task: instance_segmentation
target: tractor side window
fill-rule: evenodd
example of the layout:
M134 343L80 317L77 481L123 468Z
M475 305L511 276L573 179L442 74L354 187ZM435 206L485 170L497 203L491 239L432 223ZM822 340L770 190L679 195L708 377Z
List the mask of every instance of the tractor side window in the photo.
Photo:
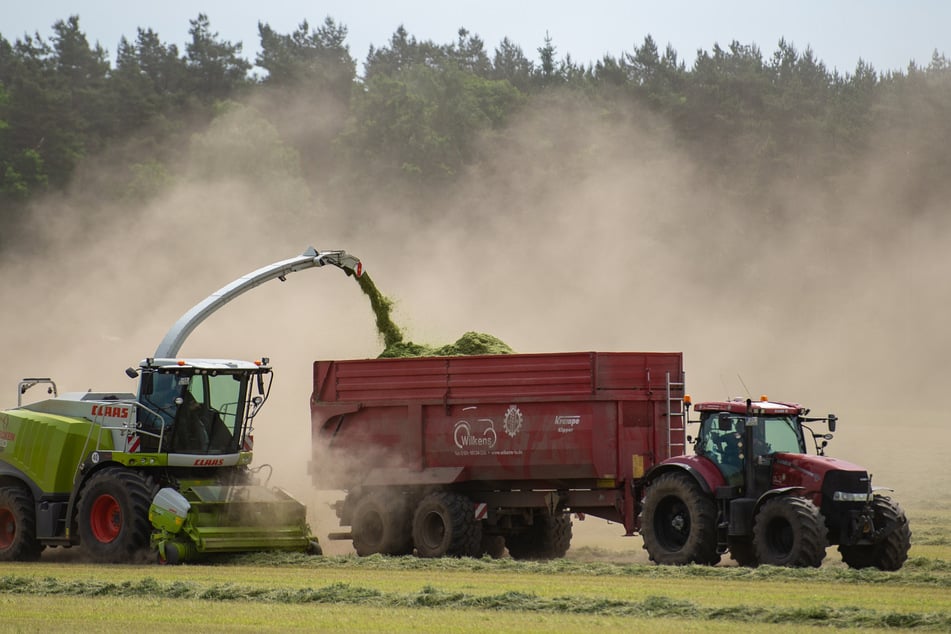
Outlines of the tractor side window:
M722 414L714 414L705 419L702 424L698 453L706 456L717 465L729 484L736 484L742 477L743 461L741 457L742 449L741 436L739 432L742 416L729 416Z

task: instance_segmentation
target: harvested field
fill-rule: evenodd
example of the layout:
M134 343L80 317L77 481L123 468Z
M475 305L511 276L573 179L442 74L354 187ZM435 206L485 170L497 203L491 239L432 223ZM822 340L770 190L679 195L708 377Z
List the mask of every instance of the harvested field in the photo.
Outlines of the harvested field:
M204 631L264 631L313 630L398 632L403 631L560 631L584 627L614 630L644 627L654 631L801 631L806 628L938 631L951 630L951 535L948 512L912 509L909 515L916 535L908 564L897 573L847 569L832 549L820 570L768 568L746 569L727 564L711 567L664 567L626 562L641 549L638 537L620 541L630 552L587 545L571 550L568 559L545 562L480 559L357 558L350 555L315 557L293 554L243 555L200 565L169 567L154 565L97 566L81 562L79 551L47 552L40 563L0 565L0 610L6 626L18 631L68 629L82 622L84 631L108 631L135 626L146 609L152 632L194 627Z

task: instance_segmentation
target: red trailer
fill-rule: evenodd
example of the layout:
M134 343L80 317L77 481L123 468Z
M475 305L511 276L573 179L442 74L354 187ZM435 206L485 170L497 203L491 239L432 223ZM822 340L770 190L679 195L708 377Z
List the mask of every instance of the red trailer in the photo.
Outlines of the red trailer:
M341 525L352 529L330 537L352 540L358 555L416 553L421 556L501 554L505 546L515 558L545 558L563 556L571 541L571 514L587 514L623 524L629 535L639 529L640 479L654 464L685 452L684 376L681 353L612 353L580 352L571 353L332 361L317 361L314 366L314 389L311 402L314 457L309 469L318 489L344 489L348 496L336 507Z

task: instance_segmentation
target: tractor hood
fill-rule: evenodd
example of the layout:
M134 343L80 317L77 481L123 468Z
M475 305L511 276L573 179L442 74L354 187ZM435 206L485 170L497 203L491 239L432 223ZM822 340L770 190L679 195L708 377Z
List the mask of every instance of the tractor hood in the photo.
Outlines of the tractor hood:
M857 480L868 482L869 478L865 468L837 458L807 454L789 453L778 453L773 455L773 466L771 483L773 487L802 486L811 491L819 491L829 472L838 472L852 474L853 478Z

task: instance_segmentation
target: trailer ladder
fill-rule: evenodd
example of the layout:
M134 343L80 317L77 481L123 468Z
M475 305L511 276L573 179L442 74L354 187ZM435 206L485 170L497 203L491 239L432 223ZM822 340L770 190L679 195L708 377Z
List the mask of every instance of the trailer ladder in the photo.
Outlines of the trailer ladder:
M684 373L681 373L680 382L671 382L671 374L666 372L666 395L667 437L668 458L686 453L686 427L688 412L683 401L683 396L685 388ZM674 442L674 432L680 432L680 441ZM673 390L679 390L680 397L671 396ZM678 452L674 453L674 448L680 448Z

